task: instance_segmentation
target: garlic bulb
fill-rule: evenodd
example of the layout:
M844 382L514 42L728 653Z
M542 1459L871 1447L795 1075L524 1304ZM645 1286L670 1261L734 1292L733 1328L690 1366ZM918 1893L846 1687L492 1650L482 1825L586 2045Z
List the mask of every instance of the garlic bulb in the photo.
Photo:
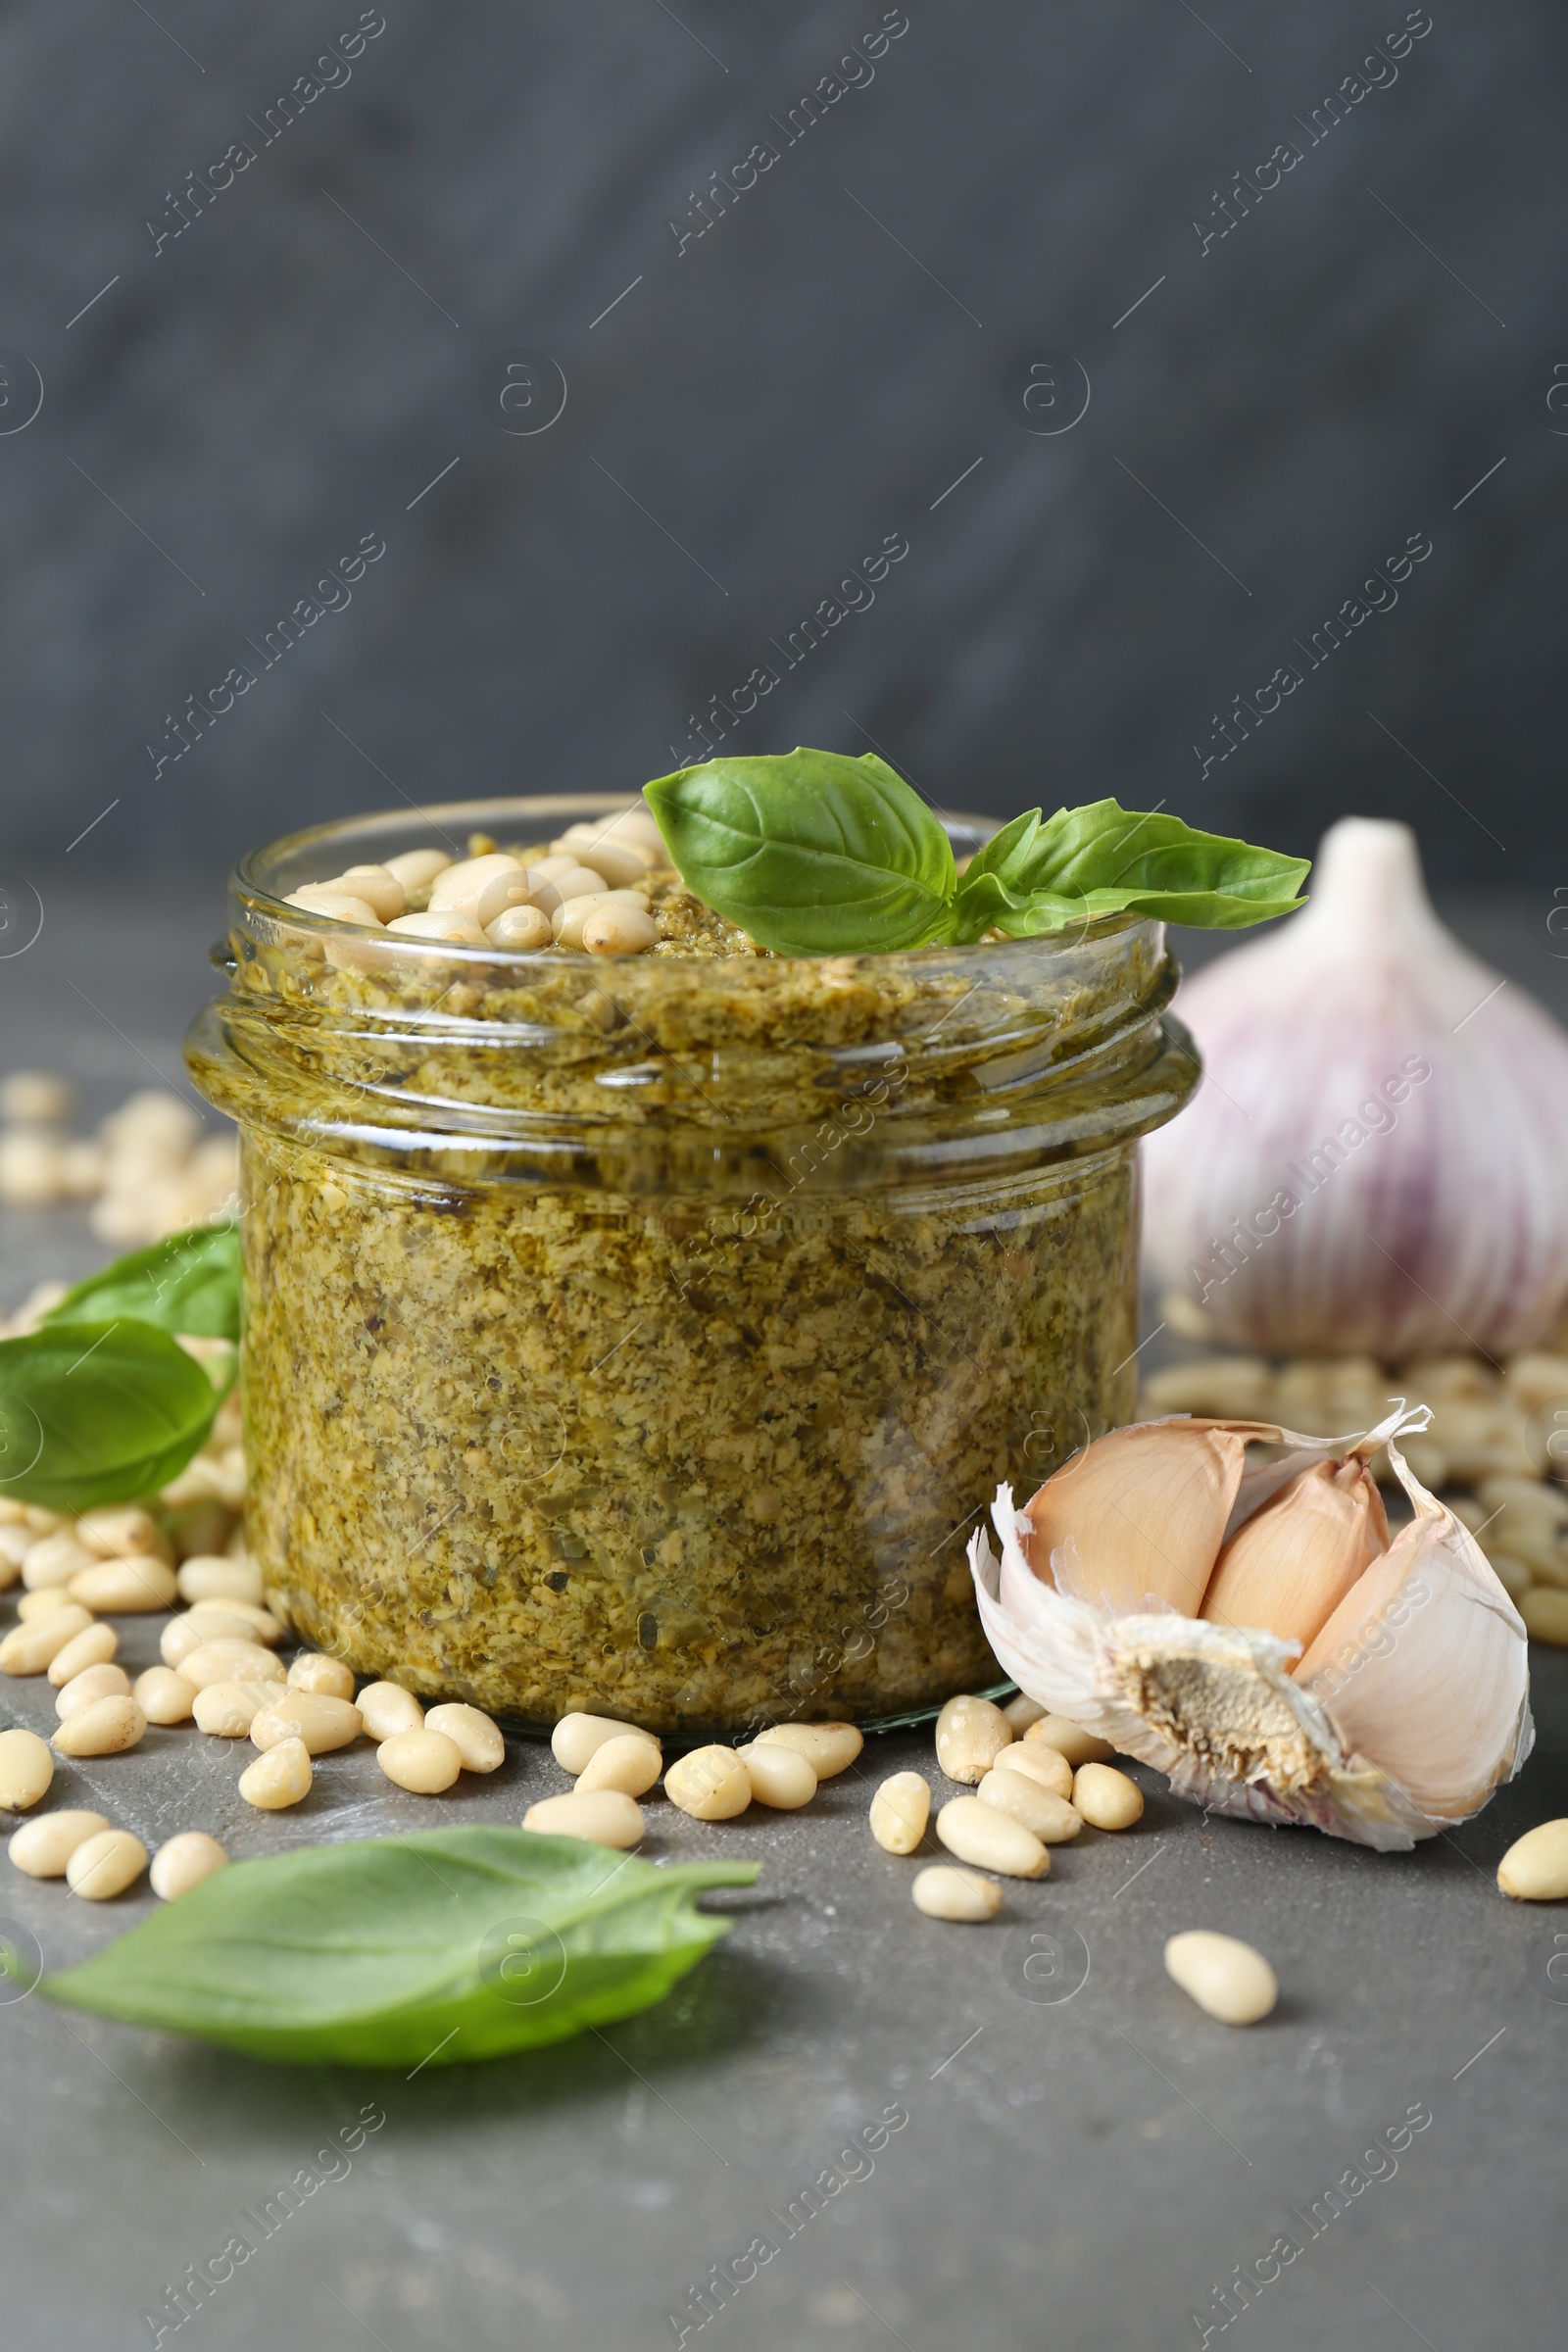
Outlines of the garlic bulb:
M1532 1747L1525 1625L1470 1532L1412 1476L1395 1441L1430 1418L1400 1407L1364 1436L1314 1441L1267 1424L1176 1419L1129 1426L1092 1444L1054 1475L1020 1514L1004 1485L992 1510L1001 1558L980 1530L968 1555L985 1631L999 1661L1030 1698L1167 1774L1174 1791L1213 1810L1272 1824L1298 1823L1382 1850L1402 1849L1471 1816L1522 1763ZM1416 1515L1392 1541L1366 1466L1383 1442ZM1284 1458L1245 1468L1248 1445L1289 1446ZM1103 1571L1123 1539L1132 1567L1114 1582Z
M1276 933L1219 958L1183 986L1176 1004L1202 1050L1207 1080L1184 1113L1146 1141L1146 1251L1152 1270L1202 1308L1215 1337L1271 1353L1369 1352L1388 1360L1465 1344L1499 1354L1535 1344L1561 1321L1568 1295L1568 1039L1539 1004L1473 956L1442 926L1425 894L1414 837L1404 825L1348 817L1324 837L1310 906Z

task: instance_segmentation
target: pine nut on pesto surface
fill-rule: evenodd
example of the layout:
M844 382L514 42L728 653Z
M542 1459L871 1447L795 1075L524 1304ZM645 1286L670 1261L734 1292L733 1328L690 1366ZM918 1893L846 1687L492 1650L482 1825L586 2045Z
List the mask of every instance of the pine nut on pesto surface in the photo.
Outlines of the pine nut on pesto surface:
M311 1642L361 1671L541 1726L576 1709L696 1739L806 1714L872 1722L996 1682L963 1557L966 1532L1003 1478L1047 1471L1133 1408L1140 1134L1175 1114L1197 1080L1197 1056L1165 1009L1176 979L1159 923L1120 915L1062 936L814 957L764 954L655 861L616 895L615 953L449 938L333 919L313 903L352 868L392 876L412 919L440 885L432 840L456 862L513 855L537 900L583 871L624 798L578 796L388 813L301 833L247 858L233 881L227 989L186 1041L192 1074L242 1129L248 1525L270 1607ZM949 819L960 856L991 828Z

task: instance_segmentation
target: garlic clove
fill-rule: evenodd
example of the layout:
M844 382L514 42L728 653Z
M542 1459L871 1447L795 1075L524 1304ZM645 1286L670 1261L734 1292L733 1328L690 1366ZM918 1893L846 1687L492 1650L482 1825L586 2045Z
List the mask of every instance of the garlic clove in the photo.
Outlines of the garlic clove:
M1297 1670L1297 1681L1327 1708L1345 1740L1390 1777L1430 1816L1444 1821L1465 1820L1517 1766L1531 1743L1525 1624L1470 1532L1415 1480L1393 1443L1389 1454L1417 1514L1346 1597L1311 1644Z
M1284 1640L1309 1643L1373 1560L1389 1546L1388 1522L1378 1488L1362 1460L1353 1456L1344 1462L1323 1461L1299 1472L1232 1535L1221 1551L1199 1613L1211 1622L1265 1630Z
M1197 1613L1244 1474L1246 1439L1228 1427L1204 1422L1175 1420L1133 1425L1094 1441L1046 1482L1027 1506L1030 1535L1024 1551L1037 1577L1052 1579L1059 1592L1118 1613L1167 1603L1185 1615Z
M1558 1326L1568 1300L1568 1038L1541 1007L1468 953L1440 923L1425 894L1413 834L1398 824L1349 818L1332 827L1321 848L1311 904L1269 937L1221 956L1182 986L1175 1008L1195 1034L1210 1078L1180 1116L1147 1141L1145 1245L1152 1272L1202 1310L1220 1341L1273 1356L1364 1350L1399 1358L1451 1347L1456 1328L1498 1357L1541 1343ZM1296 1418L1279 1395L1271 1409Z

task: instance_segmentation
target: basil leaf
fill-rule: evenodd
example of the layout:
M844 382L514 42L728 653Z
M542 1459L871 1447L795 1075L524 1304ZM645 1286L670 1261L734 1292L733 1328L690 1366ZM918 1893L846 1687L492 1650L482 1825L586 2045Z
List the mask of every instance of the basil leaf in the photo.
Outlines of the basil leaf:
M121 1317L137 1319L167 1332L238 1341L240 1316L240 1253L237 1228L231 1221L183 1231L122 1257L75 1286L42 1319L47 1323L107 1322Z
M0 1494L74 1514L105 1503L147 1497L176 1476L204 1443L234 1368L230 1357L221 1387L167 1333L130 1318L100 1323L46 1324L31 1334L0 1342Z
M1236 928L1272 918L1297 906L1309 864L1225 837L1195 830L1173 815L1123 811L1113 799L1058 812L1044 824L1018 818L972 860L958 888L954 914L959 937L974 938L990 923L1017 937L1053 931L1122 910L1194 927Z
M799 747L787 756L718 760L678 771L644 787L672 860L690 890L763 947L791 956L912 948L949 935L956 869L946 832L915 792L873 754L859 759Z
M728 1929L729 1921L695 1911L692 1897L707 1888L752 1884L758 1866L740 1861L659 1867L580 1841L503 1827L473 1827L296 1850L219 1871L85 1964L41 1982L46 1998L123 2022L202 2037L266 2060L372 2066L449 2065L542 2045L657 2003Z

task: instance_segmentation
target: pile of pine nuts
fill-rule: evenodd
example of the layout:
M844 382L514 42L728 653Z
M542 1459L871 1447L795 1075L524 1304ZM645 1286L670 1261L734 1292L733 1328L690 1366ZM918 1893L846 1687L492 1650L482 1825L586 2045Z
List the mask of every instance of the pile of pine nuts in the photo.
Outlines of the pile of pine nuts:
M1050 1873L1050 1847L1075 1838L1086 1825L1112 1832L1130 1828L1143 1814L1144 1798L1135 1782L1109 1765L1108 1744L1020 1693L1004 1708L983 1697L963 1694L947 1702L936 1721L937 1765L948 1780L975 1792L949 1797L936 1814L935 1836L965 1868L932 1864L918 1873L910 1889L915 1906L931 1918L977 1923L996 1917L1004 1899L997 1876L1035 1880ZM923 1842L931 1809L931 1788L921 1774L905 1770L882 1783L870 1803L871 1834L888 1852L909 1856Z
M71 1081L51 1072L19 1070L0 1080L0 1204L26 1207L90 1202L89 1221L96 1237L119 1250L139 1247L222 1215L231 1207L239 1180L237 1138L232 1130L213 1136L193 1107L171 1091L139 1089L87 1138L68 1132L76 1102Z
M435 848L406 852L378 864L355 865L327 881L302 886L284 904L329 919L404 939L529 952L559 947L613 956L647 953L662 935L650 909L649 888L652 876L670 867L653 812L635 807L602 822L574 824L540 857L526 862L516 854L492 849L458 861Z

